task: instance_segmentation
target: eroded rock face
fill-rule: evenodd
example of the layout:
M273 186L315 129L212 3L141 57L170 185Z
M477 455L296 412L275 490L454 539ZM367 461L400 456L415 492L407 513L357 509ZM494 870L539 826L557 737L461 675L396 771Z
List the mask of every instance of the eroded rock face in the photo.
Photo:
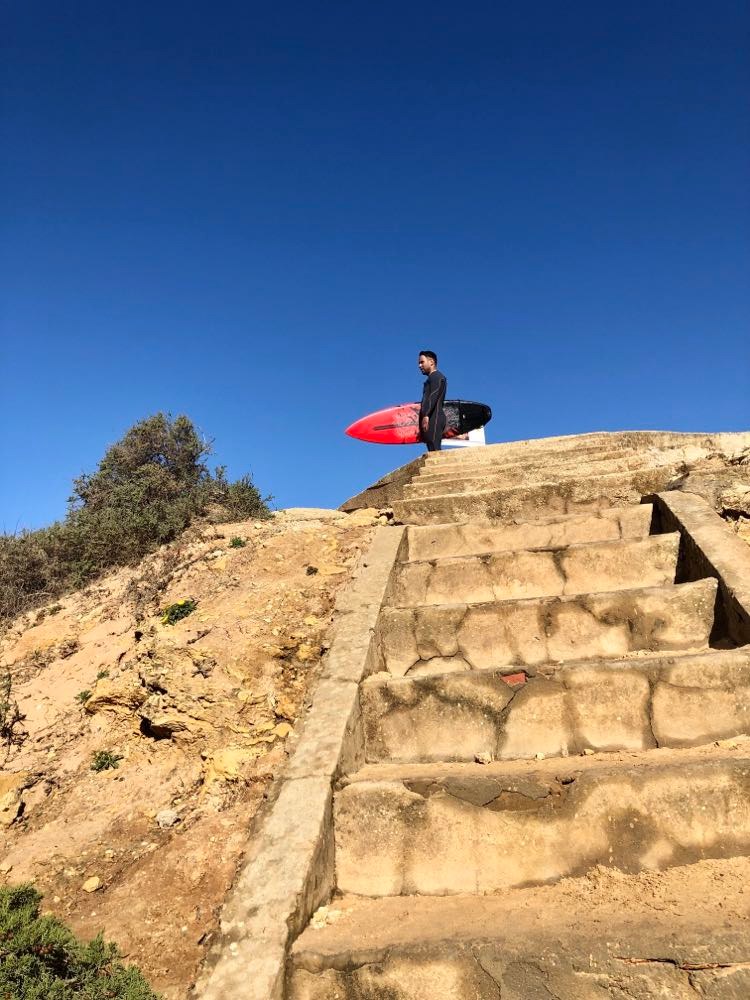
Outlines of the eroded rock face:
M136 566L115 571L84 592L73 593L18 620L0 638L0 669L9 668L27 739L12 746L0 786L0 881L35 882L45 894L45 904L88 939L101 930L143 968L159 995L184 998L216 922L216 915L244 850L255 811L287 761L286 745L303 711L327 641L336 593L353 575L362 548L369 544L374 517L351 518L336 511L295 511L266 521L197 528ZM196 611L172 627L164 623L160 609L188 598L196 600ZM105 751L111 763L105 770L93 771L94 756ZM81 887L93 877L101 881L91 897ZM25 788L19 773L31 775Z
M30 782L31 776L28 772L20 771L18 772L0 772L0 826L9 827L18 819L22 812L24 804L24 790Z

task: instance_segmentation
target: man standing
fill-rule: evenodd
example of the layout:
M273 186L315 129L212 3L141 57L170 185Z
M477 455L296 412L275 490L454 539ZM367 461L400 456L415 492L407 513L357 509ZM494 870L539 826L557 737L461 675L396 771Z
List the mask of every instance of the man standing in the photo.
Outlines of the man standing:
M446 419L443 407L447 386L447 381L445 377L437 368L437 355L432 351L425 350L420 352L418 360L419 370L427 377L424 385L419 417L420 423L421 439L426 445L428 451L434 451L441 450L441 443L446 424Z

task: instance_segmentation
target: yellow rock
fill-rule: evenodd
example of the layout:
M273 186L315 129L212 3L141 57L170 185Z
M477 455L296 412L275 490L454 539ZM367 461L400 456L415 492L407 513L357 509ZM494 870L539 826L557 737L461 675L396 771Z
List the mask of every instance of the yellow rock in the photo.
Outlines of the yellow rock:
M349 526L364 527L373 525L378 517L380 513L378 509L372 508L365 508L356 511L348 515L345 524Z
M90 893L97 891L101 886L101 881L99 877L93 876L85 881L82 886L83 891Z
M330 577L344 574L348 572L347 567L338 566L329 564L324 564L318 567L319 575L325 577Z
M276 700L275 710L275 714L282 719L292 720L295 715L295 711L294 706L290 699L284 695L280 695Z
M232 782L240 780L242 769L246 764L255 759L256 753L249 749L236 746L231 746L216 751L207 757L204 763L204 781L206 785L219 781L227 781Z
M281 722L274 727L273 731L279 738L284 739L293 731L293 727L289 723L285 722Z
M29 777L29 772L23 771L21 772L12 772L0 773L0 826L7 827L11 826L20 813L23 803L22 794Z

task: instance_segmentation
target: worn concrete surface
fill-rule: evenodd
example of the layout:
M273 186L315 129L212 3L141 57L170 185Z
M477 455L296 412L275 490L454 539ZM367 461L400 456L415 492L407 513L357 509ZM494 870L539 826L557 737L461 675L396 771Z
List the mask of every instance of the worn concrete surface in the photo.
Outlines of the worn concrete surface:
M421 473L404 487L403 499L409 500L438 495L473 492L501 488L507 489L516 486L519 480L518 466L499 466L479 463L470 467L453 468L449 471ZM655 460L643 455L623 455L607 459L596 458L589 461L578 461L569 465L557 465L554 470L554 477L558 482L609 475L661 469L669 480L673 479L683 467L681 457L666 453ZM550 464L542 462L538 467L530 469L524 465L523 483L542 483L550 481Z
M488 896L398 897L374 899L346 896L334 902L335 920L305 931L293 948L289 994L292 1000L506 1000L690 1000L745 1000L750 993L750 895L726 892L750 880L750 862L745 857L672 868L654 877L653 873L624 877L616 869L599 869L585 877Z
M341 509L393 506L401 520L409 521L411 508L400 506L406 488L418 475L451 474L454 469L468 471L475 465L516 466L519 471L546 465L553 480L558 468L575 475L575 464L609 458L619 453L626 463L635 454L646 455L655 466L659 462L661 452L668 452L674 461L683 464L679 475L686 475L692 466L716 455L732 457L750 445L750 434L718 434L655 432L596 432L590 434L505 443L481 448L462 449L424 455L393 472L344 503ZM498 496L475 507L476 515L486 518L510 517L524 509L528 515L543 514L546 503L556 500L554 510L565 511L574 501L569 499L567 507L549 491L545 500L543 490L535 505L533 495L527 495L524 503L518 495L508 497ZM633 490L613 480L606 491L618 490L621 502L637 501L638 479ZM663 472L658 481L641 479L641 494L664 489L669 479L669 473ZM435 523L440 520L440 510L434 504L418 509L427 520L420 522L418 518L410 523ZM447 505L438 505L448 515L444 520L455 519L460 507L452 509Z
M499 551L544 548L560 548L575 544L642 538L649 534L653 508L647 504L618 508L610 508L591 514L558 515L524 522L493 526L469 522L424 526L410 526L407 530L408 559L414 561L429 559L477 555Z
M408 562L398 574L391 602L396 607L452 603L458 594L463 602L472 603L551 596L563 596L665 585L675 582L680 534L676 532L636 540L590 543L556 548L527 550Z
M605 863L626 871L657 870L706 858L731 857L750 853L750 757L718 750L709 755L685 749L677 762L663 763L665 750L631 756L630 763L610 762L607 756L583 771L568 763L566 773L556 761L552 770L541 761L521 774L505 765L369 765L336 794L334 809L337 884L340 891L369 896L498 892L519 886L554 881Z
M668 487L673 478L668 468L628 473L616 473L579 479L571 478L559 479L552 475L547 482L525 484L511 487L464 492L393 501L394 516L401 522L409 524L433 524L471 519L475 521L491 523L516 519L530 520L540 515L547 516L553 513L593 512L630 503L638 503L644 495L660 492Z
M548 666L520 670L517 666L438 675L396 678L382 672L367 679L360 688L367 761L465 761L573 755L584 751L641 750L658 746L693 746L750 732L750 648L689 655L572 663L562 667Z
M620 656L639 651L699 650L706 647L713 624L717 582L711 579L680 585L563 597L476 604L455 604L412 608L384 608L378 622L377 636L380 668L394 675L488 668L506 664L535 665L547 662Z

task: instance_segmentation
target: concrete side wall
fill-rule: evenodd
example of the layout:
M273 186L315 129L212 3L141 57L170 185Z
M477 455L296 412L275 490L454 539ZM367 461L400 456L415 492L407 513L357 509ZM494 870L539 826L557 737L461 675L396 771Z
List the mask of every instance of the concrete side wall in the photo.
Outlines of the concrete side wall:
M403 499L404 489L418 473L424 464L424 456L420 456L383 477L371 486L347 500L338 508L345 512L351 512L358 509L367 508L375 508L379 509L390 507L394 501Z
M279 794L263 816L249 845L250 854L222 911L219 936L191 996L205 1000L223 1000L240 996L245 1000L283 1000L286 953L291 939L300 932L321 902L330 896L334 882L332 826L332 786L339 774L363 763L364 745L358 698L358 682L374 670L373 632L403 540L403 528L380 528L363 560L360 574L337 602L333 641L313 696L314 701L287 769L277 788Z
M739 645L750 643L750 547L730 530L704 499L694 494L678 491L668 491L647 499L654 504L656 530L663 532L681 531L682 537L677 578L679 582L693 581L710 576L719 580L719 590L715 631L712 642L727 638Z

